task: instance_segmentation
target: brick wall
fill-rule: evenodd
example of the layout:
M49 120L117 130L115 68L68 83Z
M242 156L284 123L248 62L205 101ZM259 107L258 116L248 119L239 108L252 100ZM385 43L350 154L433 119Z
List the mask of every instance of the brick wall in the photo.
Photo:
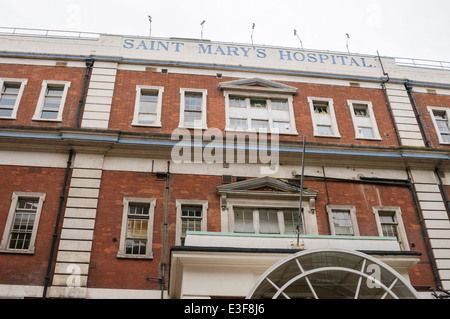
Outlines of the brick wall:
M27 192L39 192L46 193L46 198L43 204L35 245L35 253L31 255L6 253L0 253L0 284L29 285L43 285L47 268L51 245L59 204L61 191L63 184L65 169L50 168L8 166L0 166L0 183L2 191L0 193L0 231L2 235L4 230L11 203L11 197L14 191Z
M0 125L21 125L39 127L72 127L74 126L83 84L84 80L85 68L45 66L10 64L0 64L0 78L9 78L28 79L28 83L25 87L22 98L19 105L16 120L0 119ZM70 81L71 83L67 96L62 117L62 122L38 121L31 120L35 112L42 86L43 80Z
M301 141L303 135L307 134L307 140L317 142L368 145L398 146L382 90L351 87L346 87L286 82L285 84L298 88L298 94L294 96L293 106L296 125L299 136L283 135L282 140ZM223 130L225 126L225 99L222 91L218 87L218 83L234 80L236 78L225 78L219 79L214 76L188 75L178 74L164 74L153 72L142 72L118 70L109 126L110 129L127 131L171 134L173 130L178 127L180 110L180 88L195 88L208 90L207 101L207 123L209 128L218 128ZM137 85L164 86L164 93L162 103L162 128L131 127L135 102ZM313 137L313 129L311 115L307 97L321 97L333 99L338 126L342 139ZM372 101L374 111L382 141L375 141L355 139L355 133L352 119L347 100L353 100ZM385 137L384 133L388 133L389 137Z

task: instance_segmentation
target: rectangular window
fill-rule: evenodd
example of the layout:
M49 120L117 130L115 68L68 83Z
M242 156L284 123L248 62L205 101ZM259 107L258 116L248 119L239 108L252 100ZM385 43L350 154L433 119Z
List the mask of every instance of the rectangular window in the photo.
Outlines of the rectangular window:
M40 118L43 119L57 119L60 110L64 88L65 87L59 86L47 86L46 94L45 95Z
M11 230L10 238L8 248L11 249L28 250L30 245L36 214L38 207L38 198L19 198L16 210L15 212L13 226Z
M379 235L385 237L395 237L399 244L401 250L409 251L409 246L405 229L402 219L402 215L400 207L384 207L373 207L373 210L375 217L378 229Z
M340 211L336 210L332 212L333 216L333 224L335 231L335 235L349 236L353 236L354 234L351 220L349 211Z
M180 121L180 127L195 128L200 128L207 129L206 116L206 90L190 89L181 89Z
M192 205L182 205L181 210L182 211L181 218L181 244L184 245L185 240L187 231L201 231L202 211L202 206L200 205L190 206Z
M333 101L332 99L324 98L314 98L308 97L308 100L312 117L314 131L314 135L320 137L340 137L334 110Z
M125 253L135 255L146 255L146 250L147 244L149 216L149 203L130 203L129 208L127 228L126 242L126 246Z
M15 119L17 111L24 88L28 80L10 79L0 79L0 118L5 119Z
M356 210L354 206L344 205L326 205L327 212L332 235L341 236L359 236L359 230L356 215Z
M4 85L1 91L0 100L0 117L11 117L15 106L20 89L20 85L18 84L4 84Z
M253 221L253 209L243 208L235 208L234 211L234 224L235 226L234 231L238 233L254 233L255 231Z
M351 112L355 130L355 134L356 138L365 139L372 139L381 140L381 136L379 134L373 111L373 107L371 102L357 101L347 101Z
M282 97L267 98L238 96L225 94L226 104L227 124L226 129L229 130L259 132L269 132L284 134L297 134L295 124L292 106L292 98L283 99Z
M259 209L259 229L260 233L275 234L279 234L280 230L278 222L277 210L275 209Z
M251 124L253 129L257 131L269 131L269 121L265 120L252 120Z
M12 201L1 243L0 244L0 251L3 250L24 253L33 253L36 239L37 227L40 217L44 200L46 195L43 193L31 193L13 192Z
M154 208L156 204L156 199L136 198L124 198L123 203L123 208L122 227L120 245L117 257L122 258L153 258L152 246L153 232Z
M300 225L298 225L299 210L297 209L283 209L283 215L285 231L286 234L296 234L297 232L297 227L300 226L299 229L301 234L305 233L304 232L302 220Z
M70 86L70 82L54 81L43 81L41 93L33 120L61 121L64 107L69 86Z
M242 207L233 207L234 217L234 232L239 233L249 233L272 234L297 234L299 210L294 208L264 208ZM301 221L300 228L300 233L304 233L303 224Z
M385 237L395 237L399 240L398 233L398 226L394 216L395 214L394 212L384 211L380 211L379 213L379 217L383 235Z
M433 111L434 118L437 125L438 130L443 142L446 143L450 143L450 130L449 123L447 115L447 112L443 111Z
M162 96L164 89L163 87L144 86L138 85L136 89L136 98L134 114L132 125L137 126L154 126L161 127L161 114Z
M235 119L231 118L230 121L230 128L234 129L235 130L247 130L247 120L245 119Z

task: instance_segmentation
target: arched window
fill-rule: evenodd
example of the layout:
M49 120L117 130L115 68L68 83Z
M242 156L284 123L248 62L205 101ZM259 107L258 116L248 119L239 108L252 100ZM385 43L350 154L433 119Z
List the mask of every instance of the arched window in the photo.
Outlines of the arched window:
M296 298L307 299L415 299L420 298L414 289L403 277L390 267L375 258L360 252L335 249L325 249L323 250L306 250L290 256L274 265L262 275L247 297L249 299L292 299Z

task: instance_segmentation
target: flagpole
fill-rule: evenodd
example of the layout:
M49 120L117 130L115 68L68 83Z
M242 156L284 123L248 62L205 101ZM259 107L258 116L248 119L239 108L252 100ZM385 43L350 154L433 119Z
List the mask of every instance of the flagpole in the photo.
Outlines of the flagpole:
M304 175L305 157L305 152L306 136L304 136L303 142L302 161L301 184L300 182L300 194L299 213L298 217L297 234L297 247L299 247L299 245L300 227L302 220L302 210L303 188Z

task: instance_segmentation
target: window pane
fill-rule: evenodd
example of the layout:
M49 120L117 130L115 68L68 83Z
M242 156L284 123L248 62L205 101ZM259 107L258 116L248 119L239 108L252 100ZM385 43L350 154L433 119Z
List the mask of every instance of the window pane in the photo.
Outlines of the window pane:
M41 118L44 119L57 119L58 113L59 112L47 111L43 111L41 115Z
M333 211L333 220L335 232L336 235L354 236L353 235L353 230L350 216L350 212L346 211Z
M230 128L232 129L247 130L247 120L245 119L230 119Z
M47 90L47 96L62 97L64 89L64 87L62 86L60 87L48 87Z
M355 104L353 105L354 113L355 115L361 117L368 117L368 114L367 105L361 104Z
M363 127L359 128L361 129L362 136L366 138L373 138L374 136L373 129L369 127Z
M186 93L185 96L185 110L197 111L201 111L202 109L202 94L200 93Z
M286 100L272 100L271 102L272 106L272 110L281 110L283 111L288 110L288 105Z
M152 124L156 123L156 118L157 120L156 114L139 113L141 114L138 115L138 122L141 124Z
M259 209L260 232L261 233L275 234L279 234L280 233L277 214L277 210L273 209Z
M195 112L185 111L184 114L184 125L187 126L192 126L201 127L202 125L202 113L200 112Z
M43 110L58 110L60 106L61 102L61 98L59 97L46 96L43 107Z
M157 111L157 102L155 101L141 101L140 104L140 113L156 113Z
M437 120L436 122L440 132L443 133L449 133L450 131L449 126L447 121Z
M321 114L328 114L328 102L324 101L314 101L313 103L314 113Z
M296 234L297 232L299 210L291 209L284 209L283 212L285 230L286 235L287 234ZM303 223L301 223L300 226L300 233L303 233Z
M273 127L276 132L278 130L279 133L283 133L290 132L290 123L286 122L275 122L274 120L273 125Z
M0 117L11 117L12 113L12 109L2 108L0 106Z
M18 95L6 94L2 94L0 97L0 108L13 108L16 102L17 96Z
M259 131L268 131L269 129L269 122L266 120L252 120L252 128Z
M126 247L125 252L126 254L130 254L145 255L146 253L146 249L147 241L143 239L127 239L126 242Z
M235 227L234 232L247 233L254 233L253 216L253 209L235 208L234 211L234 219Z
M325 125L317 125L317 128L318 134L325 135L333 135L332 129L331 126Z
M134 203L129 205L129 214L132 215L149 215L149 204L143 203L142 204L138 203Z
M246 106L246 102L245 98L232 97L231 96L229 100L230 106L231 107L240 107L245 108Z
M251 107L258 108L266 108L267 106L266 102L267 103L265 99L250 99L250 103Z

